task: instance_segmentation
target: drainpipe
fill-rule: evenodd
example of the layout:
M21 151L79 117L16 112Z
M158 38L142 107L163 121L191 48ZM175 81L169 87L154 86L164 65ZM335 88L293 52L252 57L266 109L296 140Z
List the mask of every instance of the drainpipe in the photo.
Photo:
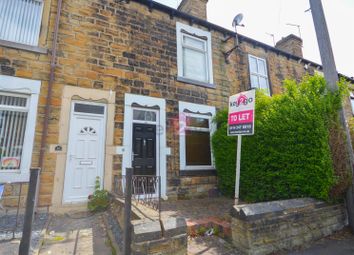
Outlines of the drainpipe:
M44 160L44 156L46 148L47 142L48 130L50 110L51 101L54 81L55 77L54 74L56 66L57 41L58 37L59 23L61 13L62 5L62 0L58 0L57 5L57 14L56 16L53 37L52 49L51 52L50 73L47 92L45 109L43 123L43 129L41 139L40 151L39 160L39 166L43 171Z

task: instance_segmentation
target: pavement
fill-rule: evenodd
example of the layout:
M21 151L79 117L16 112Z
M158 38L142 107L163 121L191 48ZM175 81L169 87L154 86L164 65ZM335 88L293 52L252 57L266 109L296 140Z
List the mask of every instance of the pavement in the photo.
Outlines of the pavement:
M22 232L24 219L24 214L21 212L18 217L16 226L16 213L2 214L0 216L0 254L12 255L18 254L18 250L20 242L22 236ZM32 226L33 232L32 230L31 249L31 253L35 253L39 249L41 237L44 228L48 220L48 213L39 213L35 214L34 221Z
M107 236L107 230L103 221L103 214L91 214L87 212L73 212L63 215L56 215L38 214L35 218L31 254L36 254L45 255L50 254L57 255L70 255L74 254L91 255L109 255L116 254ZM185 217L190 224L194 222L200 224L202 220L207 220L214 219L213 215L217 215L219 220L229 222L230 218L228 216L230 205L233 201L226 199L217 199L214 201L206 200L173 202L169 203L163 203L162 216L172 216ZM284 251L272 255L354 255L354 236L347 227L344 230L310 244L306 247L293 251ZM226 241L218 236L195 236L191 235L188 240L188 255L242 255L231 243ZM14 215L0 216L0 254L13 255L18 254L18 250L21 234L23 222L23 215L20 215L17 228L13 228L15 220ZM12 239L12 231L15 229L15 239Z
M102 214L90 214L86 212L78 212L62 215L51 215L49 218L47 214L42 214L36 215L34 219L30 255L36 255L38 254L43 255L51 254L56 255L70 255L74 254L79 255L110 255L115 254L111 247L110 242L107 237L105 228L103 223ZM0 254L9 255L17 255L21 239L23 223L23 213L19 217L18 225L15 229L16 215L2 215L0 218ZM15 237L13 239L13 230Z
M348 228L345 229L335 234L325 238L319 240L295 251L285 251L276 253L272 253L272 255L354 255L354 235L350 232ZM239 251L229 243L222 239L218 237L214 236L199 236L194 238L189 238L188 243L188 255L242 255L243 253Z
M108 239L103 221L102 214L92 214L85 212L80 212L78 213L74 213L62 215L54 215L51 220L48 227L47 232L42 242L42 246L39 252L40 255L50 254L57 255L63 254L68 255L74 254L79 255L108 255L115 254L112 249L109 239Z
M354 235L350 231L348 227L330 236L319 240L309 245L309 247L296 251L291 252L286 254L293 255L354 255Z

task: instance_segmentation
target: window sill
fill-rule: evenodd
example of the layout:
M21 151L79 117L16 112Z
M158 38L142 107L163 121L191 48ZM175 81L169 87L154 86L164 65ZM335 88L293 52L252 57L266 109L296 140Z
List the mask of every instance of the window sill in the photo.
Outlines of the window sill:
M185 177L191 176L189 177L196 176L216 176L217 174L217 173L216 169L209 169L207 170L180 170L179 175L180 176L187 176Z
M177 81L178 81L191 84L204 87L210 88L214 88L216 87L215 84L213 84L205 82L198 81L182 77L178 76L177 77Z
M31 52L43 54L47 54L48 53L48 49L36 46L33 46L19 43L3 40L0 39L0 46L3 46L15 49L23 50Z
M13 171L15 172L1 172L0 174L0 178L1 182L0 183L13 183L28 182L29 180L30 174L27 170L27 172Z

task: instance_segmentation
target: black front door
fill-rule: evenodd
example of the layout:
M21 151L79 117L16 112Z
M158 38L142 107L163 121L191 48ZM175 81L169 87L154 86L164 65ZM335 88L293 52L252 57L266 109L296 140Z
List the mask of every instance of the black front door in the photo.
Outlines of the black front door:
M133 169L133 175L149 175L156 176L156 126L154 125L133 123L133 163L132 161Z

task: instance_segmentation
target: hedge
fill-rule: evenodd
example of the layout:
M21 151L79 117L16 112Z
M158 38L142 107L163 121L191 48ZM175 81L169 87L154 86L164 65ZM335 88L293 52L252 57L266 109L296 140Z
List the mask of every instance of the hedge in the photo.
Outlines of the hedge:
M255 202L304 197L312 197L325 200L329 200L331 189L339 182L334 170L334 164L329 143L329 130L338 127L338 111L341 107L342 99L346 92L346 84L342 80L339 84L339 90L333 93L327 90L324 78L317 76L306 76L299 84L291 80L284 81L284 93L270 97L259 91L256 92L255 134L251 136L243 136L242 143L241 174L240 181L240 199L247 202ZM236 137L227 137L227 110L221 110L214 119L218 127L212 138L213 149L218 176L218 183L220 191L225 195L234 196L236 149Z

